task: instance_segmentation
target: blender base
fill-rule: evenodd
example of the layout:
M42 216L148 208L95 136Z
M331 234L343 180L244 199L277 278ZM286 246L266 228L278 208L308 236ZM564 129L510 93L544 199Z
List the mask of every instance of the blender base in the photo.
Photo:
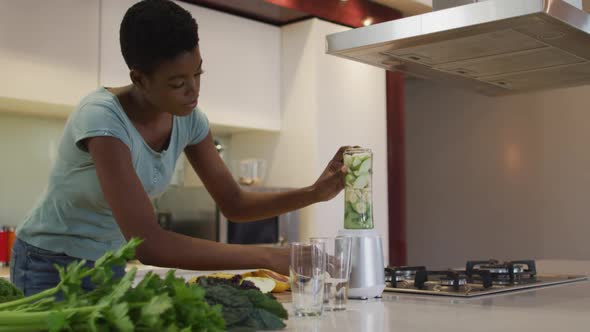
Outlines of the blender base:
M376 286L363 288L356 288L352 289L352 288L348 290L348 299L356 299L365 300L373 298L381 298L383 292L385 288L385 285L380 285Z
M338 235L352 237L351 260L351 273L349 279L348 299L367 299L381 296L385 288L384 262L381 238L378 232L372 228L368 230L339 230Z

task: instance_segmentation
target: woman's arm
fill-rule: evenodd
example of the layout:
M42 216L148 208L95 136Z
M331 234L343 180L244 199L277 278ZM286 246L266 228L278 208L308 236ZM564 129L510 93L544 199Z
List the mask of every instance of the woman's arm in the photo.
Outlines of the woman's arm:
M106 200L111 208L116 221L127 241L132 237L139 237L145 240L137 249L137 257L143 264L197 270L239 269L252 268L268 268L284 274L288 274L288 250L237 245L224 244L190 237L164 230L157 224L151 203L132 165L130 152L126 145L117 139L107 136L90 138L86 142L90 153L95 163L97 175Z
M344 187L344 177L346 170L342 160L342 153L346 147L341 147L322 174L313 185L299 189L285 192L252 192L241 190L216 150L210 132L205 139L197 144L189 146L185 149L185 153L193 168L225 216L233 221L248 221L266 218L278 215L301 208L317 202L329 200L338 194Z

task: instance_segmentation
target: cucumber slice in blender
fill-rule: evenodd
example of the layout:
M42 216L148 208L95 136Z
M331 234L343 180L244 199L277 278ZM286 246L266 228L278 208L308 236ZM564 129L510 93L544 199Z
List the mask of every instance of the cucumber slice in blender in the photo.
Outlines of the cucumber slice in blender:
M350 173L348 173L345 177L345 182L347 185L352 186L356 179L356 176L354 174Z
M369 174L364 174L355 179L353 186L356 189L362 189L366 187L369 183Z
M362 161L359 157L353 156L352 159L353 157L352 165L351 165L353 169L357 169L360 165L362 162Z
M344 163L349 169L352 166L353 158L351 155L345 154L343 158Z
M346 190L345 191L346 201L347 201L353 204L357 202L359 199L359 197L357 193L353 190L348 189Z
M354 203L354 205L353 205L356 212L362 215L363 213L364 215L367 209L367 205L365 202L361 201Z
M368 173L371 167L371 159L365 159L360 166L358 172L363 173Z

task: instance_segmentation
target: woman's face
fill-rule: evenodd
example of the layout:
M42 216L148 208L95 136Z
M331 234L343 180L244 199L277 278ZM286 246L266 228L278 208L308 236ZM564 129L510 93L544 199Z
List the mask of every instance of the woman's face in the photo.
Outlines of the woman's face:
M185 116L190 114L197 105L200 88L200 80L202 72L202 60L198 46L190 52L185 52L172 59L163 62L155 68L152 74L148 76L140 74L140 89L143 93L145 98L153 105L163 111L179 116Z

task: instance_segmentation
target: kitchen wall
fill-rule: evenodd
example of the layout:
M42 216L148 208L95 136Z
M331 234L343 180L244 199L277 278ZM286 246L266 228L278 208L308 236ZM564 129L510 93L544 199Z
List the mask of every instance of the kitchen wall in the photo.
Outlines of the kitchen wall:
M277 134L243 133L233 135L231 140L232 158L236 159L254 157L267 159L270 163L266 185L286 187L300 187L312 185L341 145L359 145L371 148L374 154L374 206L376 228L384 238L384 248L387 248L387 194L385 104L385 74L382 70L325 54L325 35L347 29L318 19L313 19L282 27L282 90L281 101L282 117L281 132ZM341 193L331 201L317 204L302 210L302 237L317 236L334 236L343 226L344 197Z
M589 87L572 88L513 96L492 98L449 88L440 84L416 79L406 80L406 162L408 263L435 266L462 266L467 259L519 259L526 258L563 259L590 259L590 243L587 239L590 230L588 198L590 194L590 153L586 147L590 139Z
M0 225L17 226L23 219L47 186L49 173L55 158L56 149L65 123L65 119L57 119L9 114L0 114L0 148L1 154L0 161Z

